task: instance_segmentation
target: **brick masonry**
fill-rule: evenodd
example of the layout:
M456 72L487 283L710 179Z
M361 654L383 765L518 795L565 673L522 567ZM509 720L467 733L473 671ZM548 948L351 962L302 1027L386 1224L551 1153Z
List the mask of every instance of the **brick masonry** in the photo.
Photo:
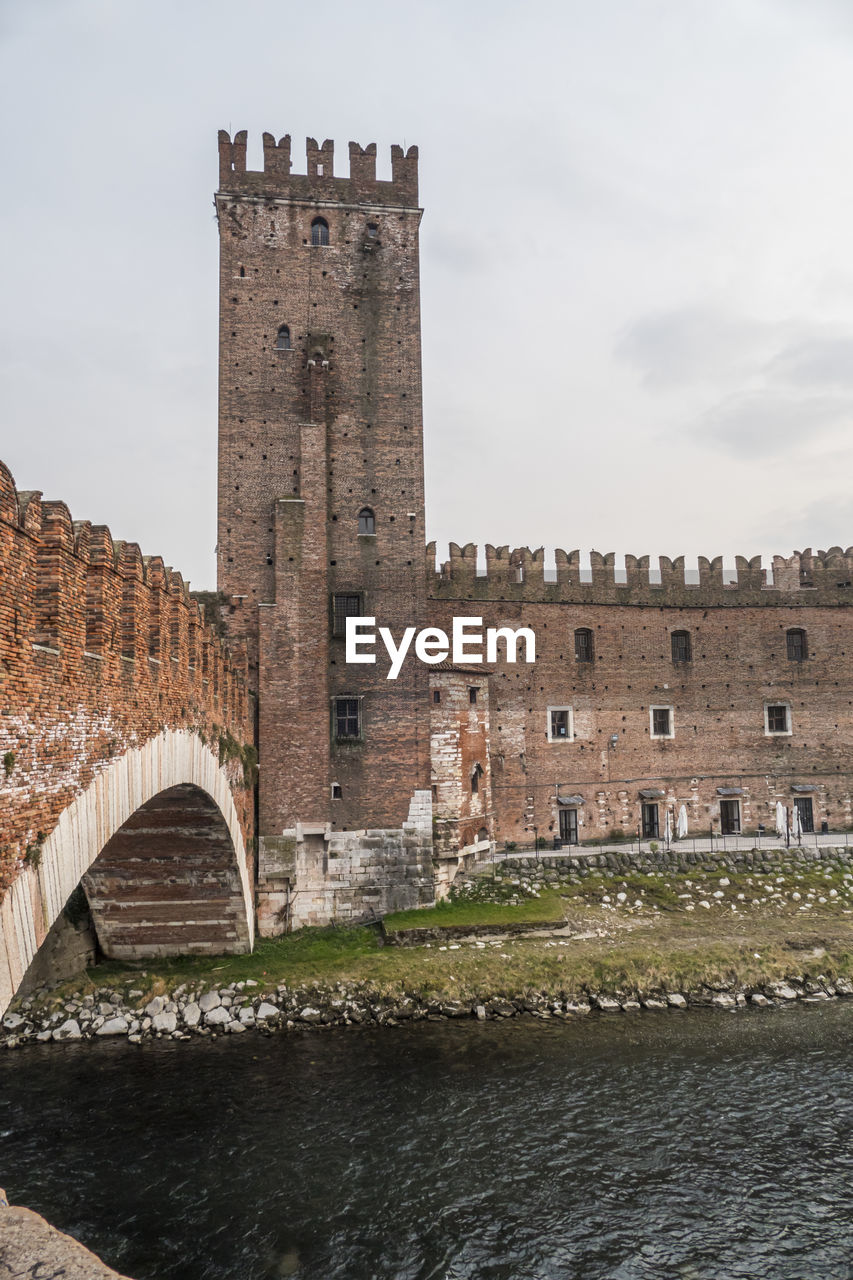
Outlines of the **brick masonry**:
M350 144L350 177L334 176L334 144L307 139L305 174L293 173L290 140L264 135L264 170L246 171L246 134L220 134L219 222L221 243L219 574L230 635L248 644L250 676L259 698L261 889L278 896L269 920L280 917L284 896L311 884L312 920L334 909L321 886L336 877L335 903L347 878L327 860L339 832L394 831L401 850L404 810L412 794L432 786L439 883L479 838L522 841L560 836L560 810L575 809L579 840L636 831L646 805L655 810L661 833L684 805L692 831L720 830L721 806L746 830L774 824L777 801L791 811L795 796L811 799L814 822L850 827L853 727L851 678L853 549L774 557L770 579L757 558L736 557L737 582L728 582L721 558L700 558L697 584L686 582L683 559L627 556L624 582L614 573L614 556L592 553L588 581L576 551L557 550L554 580L545 574L543 549L486 546L486 574L477 573L477 547L451 544L449 560L436 572L434 543L416 560L424 526L418 265L417 149L393 149L391 182L375 181L375 148ZM469 677L407 659L399 681L386 682L387 661L346 668L331 614L334 595L357 595L360 611L400 634L406 625L450 627L453 614L482 615L485 626L533 626L539 647L535 667L498 661L482 678L478 705L466 704ZM336 695L360 700L359 739L339 741L332 712ZM571 708L572 734L549 741L550 707ZM790 733L769 733L766 706L786 706ZM578 661L573 633L583 627L593 634L593 660ZM807 657L789 660L786 631L806 631ZM690 659L673 661L673 631L689 632ZM671 734L653 734L653 707L669 711ZM375 513L375 534L357 532L361 507ZM478 762L483 770L476 793L470 779Z
M111 835L132 794L148 799L159 779L194 780L214 791L230 815L230 855L253 846L253 776L243 749L253 734L244 654L230 653L181 578L158 557L143 557L137 545L113 540L107 527L74 521L63 502L44 501L39 493L17 493L11 474L0 463L0 892L4 945L0 949L0 970L10 965L11 979L0 974L0 1004L7 995L5 986L35 952L94 855L82 833ZM249 869L243 867L240 898L246 897ZM219 753L222 745L228 758L220 770ZM178 929L173 948L182 949ZM71 813L80 824L71 830Z

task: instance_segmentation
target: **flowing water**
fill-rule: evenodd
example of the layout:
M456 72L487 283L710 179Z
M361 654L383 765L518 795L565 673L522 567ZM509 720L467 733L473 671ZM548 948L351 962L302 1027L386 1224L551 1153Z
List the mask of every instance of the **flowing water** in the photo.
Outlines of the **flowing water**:
M287 1276L327 1280L788 1280L853 1280L853 1002L783 1010L592 1017L578 1023L421 1024L404 1028L132 1046L108 1044L41 1047L0 1054L0 1180L12 1202L28 1204L137 1280L259 1280Z

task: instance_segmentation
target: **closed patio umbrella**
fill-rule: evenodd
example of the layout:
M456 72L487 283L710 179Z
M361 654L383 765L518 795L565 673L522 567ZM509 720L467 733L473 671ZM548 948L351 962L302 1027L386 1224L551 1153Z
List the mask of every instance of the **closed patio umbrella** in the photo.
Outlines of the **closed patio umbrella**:
M781 837L785 837L787 830L787 813L784 805L779 801L776 802L776 819L775 824L776 834Z
M688 819L686 806L682 804L679 810L677 824L677 838L682 839L686 838L688 831Z

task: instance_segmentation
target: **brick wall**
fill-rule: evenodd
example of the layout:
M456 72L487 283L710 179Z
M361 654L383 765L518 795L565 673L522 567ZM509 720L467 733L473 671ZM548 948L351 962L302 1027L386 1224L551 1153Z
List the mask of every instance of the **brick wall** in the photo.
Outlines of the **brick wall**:
M244 657L228 654L181 578L158 557L143 557L136 545L113 540L108 528L74 520L63 502L44 501L39 493L17 493L10 471L0 464L0 853L0 896L57 823L60 815L111 761L166 729L195 729L215 750L227 729L238 745L250 740L251 726ZM253 831L253 796L238 759L229 766L234 796L247 842Z

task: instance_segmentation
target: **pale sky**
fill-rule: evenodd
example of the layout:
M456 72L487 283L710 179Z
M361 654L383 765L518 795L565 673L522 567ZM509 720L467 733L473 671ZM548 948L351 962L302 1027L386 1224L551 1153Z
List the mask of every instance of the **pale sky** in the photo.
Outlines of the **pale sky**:
M853 542L853 4L845 0L562 0L527 6L495 0L374 0L372 4L199 0L6 0L0 6L0 69L4 164L0 454L22 488L35 488L174 565L199 588L214 585L218 243L211 198L217 182L216 130L248 128L250 167L260 167L262 131L293 135L294 171L304 171L304 137L332 138L344 173L348 140L379 144L380 176L390 176L390 143L419 144L428 535L446 558L448 540L655 555L767 555Z

